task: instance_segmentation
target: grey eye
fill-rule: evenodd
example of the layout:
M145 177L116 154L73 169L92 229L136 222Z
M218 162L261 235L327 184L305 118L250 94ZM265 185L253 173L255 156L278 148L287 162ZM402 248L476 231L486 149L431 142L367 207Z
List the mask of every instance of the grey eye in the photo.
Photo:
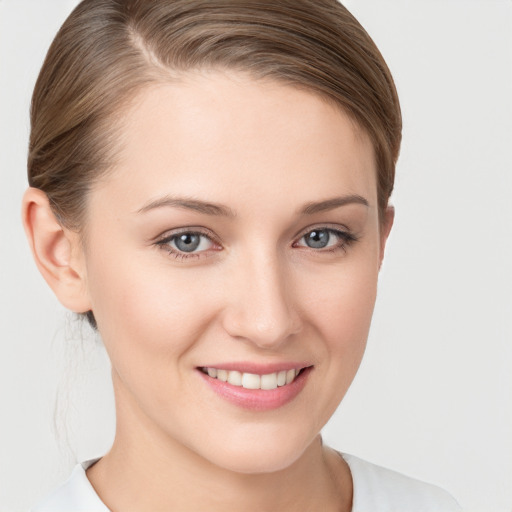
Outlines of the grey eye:
M306 245L311 248L319 249L326 247L329 243L331 236L330 231L325 229L321 230L314 230L308 233L303 237Z
M219 250L220 249L209 236L200 232L188 231L181 231L183 232L173 234L157 242L156 245L167 250L171 254L172 254L177 258L186 258L189 256L199 256L213 249Z
M192 252L196 250L199 246L201 242L201 235L193 233L183 233L173 238L173 242L177 249L183 252Z

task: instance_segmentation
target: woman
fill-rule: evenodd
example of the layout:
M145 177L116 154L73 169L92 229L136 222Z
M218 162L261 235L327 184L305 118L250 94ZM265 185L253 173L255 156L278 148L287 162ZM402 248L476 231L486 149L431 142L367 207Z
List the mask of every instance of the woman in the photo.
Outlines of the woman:
M190 1L84 0L69 17L52 44L34 91L29 159L29 184L23 203L25 228L38 268L64 306L85 316L100 334L111 360L117 419L116 436L111 450L103 458L78 465L68 481L35 510L284 510L371 511L459 510L454 500L443 491L324 447L319 433L349 388L363 355L375 299L378 273L395 213L389 203L401 133L400 109L391 75L373 42L349 12L335 1Z

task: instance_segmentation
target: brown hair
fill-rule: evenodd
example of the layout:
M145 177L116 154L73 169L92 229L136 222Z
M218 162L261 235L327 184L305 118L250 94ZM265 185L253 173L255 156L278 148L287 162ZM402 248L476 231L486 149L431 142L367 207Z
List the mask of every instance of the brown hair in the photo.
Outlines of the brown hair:
M145 85L169 80L182 71L209 68L226 68L243 71L257 78L269 78L309 90L336 104L351 116L370 136L375 150L379 209L381 220L393 188L395 169L401 138L401 114L394 82L383 58L373 41L349 11L335 0L83 0L66 20L51 45L34 90L31 112L31 131L28 164L29 185L45 191L56 216L64 226L80 232L84 227L87 194L94 182L111 167L115 158L115 131L122 119L123 107Z

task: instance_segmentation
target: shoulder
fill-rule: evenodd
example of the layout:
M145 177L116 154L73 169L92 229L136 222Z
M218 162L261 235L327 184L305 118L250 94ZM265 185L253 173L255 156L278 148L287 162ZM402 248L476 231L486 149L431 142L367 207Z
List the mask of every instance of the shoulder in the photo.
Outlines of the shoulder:
M110 512L99 498L86 476L85 470L98 460L96 459L84 463L76 465L70 477L59 487L31 510L31 512L68 512L72 510L74 512Z
M349 466L352 476L354 489L353 496L353 512L402 512L460 512L461 508L450 494L436 486L411 478L396 472L365 461L351 455L341 454Z

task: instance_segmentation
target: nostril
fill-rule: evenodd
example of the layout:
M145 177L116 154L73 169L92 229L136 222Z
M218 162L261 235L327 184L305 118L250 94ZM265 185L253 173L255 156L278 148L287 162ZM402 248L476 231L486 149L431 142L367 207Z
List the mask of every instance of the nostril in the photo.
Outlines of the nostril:
M282 312L278 318L274 313L270 319L270 315L267 311L267 318L262 318L265 313L258 313L252 310L239 307L233 309L225 314L223 321L224 328L231 337L250 341L262 347L267 347L271 348L279 345L301 330L300 322L290 315Z

